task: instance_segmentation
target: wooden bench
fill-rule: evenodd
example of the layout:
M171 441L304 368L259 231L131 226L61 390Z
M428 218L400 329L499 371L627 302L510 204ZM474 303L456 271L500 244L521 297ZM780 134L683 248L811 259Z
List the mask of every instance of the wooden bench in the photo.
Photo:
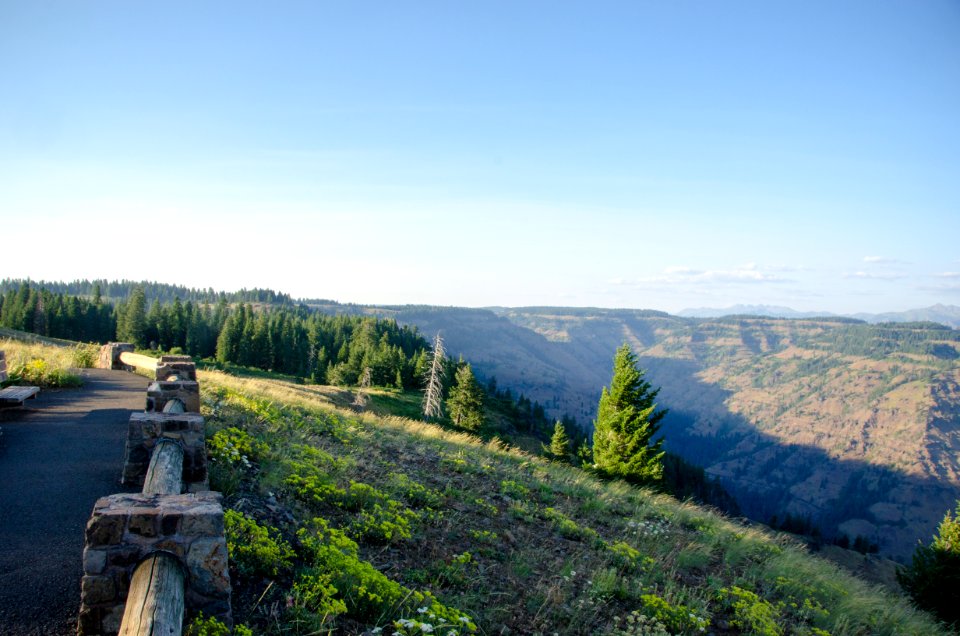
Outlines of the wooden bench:
M24 401L28 399L35 399L41 388L33 386L12 386L4 389L0 390L0 408L14 406L23 406Z

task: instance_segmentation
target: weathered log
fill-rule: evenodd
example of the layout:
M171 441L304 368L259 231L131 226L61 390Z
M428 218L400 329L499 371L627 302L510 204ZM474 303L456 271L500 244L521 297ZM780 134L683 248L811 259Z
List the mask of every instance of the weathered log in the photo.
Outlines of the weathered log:
M182 491L183 462L184 454L181 444L175 440L168 438L160 438L154 448L144 481L142 494L152 494L179 495Z
M165 403L162 411L163 413L178 414L182 414L186 412L186 408L184 402L178 398L175 398Z
M145 559L136 569L131 580L120 631L118 636L181 636L185 611L184 573L180 564L173 555L161 552L157 552Z
M125 351L120 354L119 358L122 363L130 366L155 372L158 364L158 360L152 357Z

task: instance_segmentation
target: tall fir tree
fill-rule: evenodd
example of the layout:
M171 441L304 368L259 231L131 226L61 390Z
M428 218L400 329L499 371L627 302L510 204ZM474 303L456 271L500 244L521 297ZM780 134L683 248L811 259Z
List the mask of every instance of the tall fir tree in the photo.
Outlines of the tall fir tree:
M122 326L122 332L117 334L120 340L132 343L137 347L144 347L148 344L146 340L147 330L147 322L146 299L143 287L137 286L133 290L124 308Z
M455 375L455 384L451 387L449 396L447 400L447 407L454 424L474 432L481 430L484 422L483 405L483 392L468 363L463 363L458 366Z
M625 342L616 352L610 389L604 388L599 402L597 419L594 424L593 451L594 466L602 473L637 483L656 481L662 477L662 439L652 441L659 428L659 423L666 414L666 410L657 410L654 401L659 392L643 379L645 372L639 368L636 356Z
M912 598L917 606L933 613L940 619L955 629L960 626L960 500L956 507L956 518L948 511L939 526L938 531L929 545L921 545L916 548L910 565L897 571L897 578L901 586Z

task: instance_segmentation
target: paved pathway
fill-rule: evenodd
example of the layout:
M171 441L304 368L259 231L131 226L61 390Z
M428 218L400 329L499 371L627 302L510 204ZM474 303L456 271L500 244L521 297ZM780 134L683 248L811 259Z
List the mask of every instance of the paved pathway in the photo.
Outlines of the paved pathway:
M146 378L121 371L85 370L85 386L72 390L43 390L36 400L26 401L27 410L17 415L0 413L0 619L0 636L65 636L75 634L81 576L84 529L95 502L101 496L126 491L119 484L126 431L130 413L144 408Z

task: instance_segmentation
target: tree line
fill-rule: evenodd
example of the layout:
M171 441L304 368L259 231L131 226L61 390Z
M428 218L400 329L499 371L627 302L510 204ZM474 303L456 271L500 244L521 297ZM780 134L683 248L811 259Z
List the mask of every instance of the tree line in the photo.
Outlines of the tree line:
M172 304L177 297L183 302L189 302L214 305L222 299L231 304L244 302L249 303L292 306L296 304L289 294L259 288L243 289L233 292L216 291L212 288L201 289L148 281L114 280L101 279L89 280L77 280L70 282L33 281L22 279L3 279L0 283L0 294L25 286L43 289L58 294L86 297L93 297L98 290L104 300L110 302L124 301L130 298L136 289L142 290L150 301L159 301L163 304Z
M104 302L101 296L95 292L90 299L54 293L45 289L36 289L28 285L7 289L0 297L0 326L50 337L89 342L105 342L114 338L116 323L113 306Z

